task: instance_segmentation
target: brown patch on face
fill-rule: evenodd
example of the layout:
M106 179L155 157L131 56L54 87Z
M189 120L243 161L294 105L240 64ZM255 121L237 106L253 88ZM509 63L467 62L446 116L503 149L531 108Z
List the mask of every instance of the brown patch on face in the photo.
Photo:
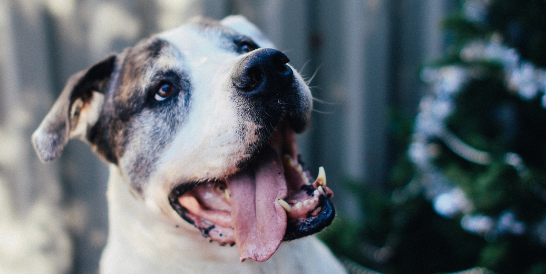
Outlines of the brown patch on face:
M137 191L141 190L155 166L155 162L185 120L188 109L191 84L177 60L180 53L165 41L156 38L139 42L135 47L127 49L120 55L123 59L114 83L106 97L102 115L95 132L99 132L104 143L109 145L104 157L109 161L117 164L128 177L132 187ZM170 99L161 102L154 99L155 94L164 81L172 84L176 91Z
M144 109L148 98L146 94L146 85L149 80L149 75L154 67L154 63L169 44L163 40L157 39L149 39L140 42L132 48L128 49L124 52L124 61L119 71L118 81L112 89L112 93L108 95L108 104L106 109L109 117L107 120L108 135L116 146L113 148L116 161L123 157L126 147L127 138L131 136L129 131L131 118L133 117Z

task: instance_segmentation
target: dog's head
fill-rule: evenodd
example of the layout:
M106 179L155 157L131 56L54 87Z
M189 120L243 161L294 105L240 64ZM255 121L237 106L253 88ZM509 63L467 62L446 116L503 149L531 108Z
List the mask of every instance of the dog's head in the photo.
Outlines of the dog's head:
M308 126L313 99L304 80L288 63L288 58L263 37L257 28L242 17L234 16L220 21L200 20L142 41L119 54L112 55L70 78L60 97L33 136L34 146L44 162L57 158L70 137L86 140L104 160L117 166L130 191L152 211L162 214L175 223L185 220L201 231L203 235L222 244L237 245L242 259L267 260L277 249L281 241L299 238L319 231L330 224L335 213L329 199L333 194L325 185L325 176L320 174L314 183L299 157L294 135Z

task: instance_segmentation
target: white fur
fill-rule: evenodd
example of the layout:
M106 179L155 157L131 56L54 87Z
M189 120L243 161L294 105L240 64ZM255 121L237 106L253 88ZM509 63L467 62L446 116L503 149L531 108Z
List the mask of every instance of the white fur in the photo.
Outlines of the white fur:
M239 273L346 273L344 269L325 246L313 236L289 242L284 242L277 251L268 261L259 263L251 260L239 263L239 254L236 247L220 247L216 242L210 243L208 239L201 236L199 231L184 221L175 222L163 215L150 211L143 202L135 198L124 184L124 179L115 165L110 165L110 177L107 196L109 203L109 214L114 217L110 220L108 242L101 261L100 269L102 274L171 273Z

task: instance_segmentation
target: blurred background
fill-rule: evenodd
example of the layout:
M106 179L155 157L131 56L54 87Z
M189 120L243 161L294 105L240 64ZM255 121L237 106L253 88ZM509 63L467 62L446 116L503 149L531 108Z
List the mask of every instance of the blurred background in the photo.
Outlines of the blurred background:
M546 15L546 0L341 0L337 1L317 0L132 0L1 0L0 5L0 273L97 273L99 257L107 237L106 167L82 141L71 141L58 160L44 165L36 157L30 142L30 136L52 105L70 76L112 52L118 52L155 33L175 27L198 15L219 19L231 14L242 14L260 27L311 83L316 109L309 130L299 138L299 146L304 160L313 172L325 167L338 215L332 226L319 234L352 273L546 273L546 96Z

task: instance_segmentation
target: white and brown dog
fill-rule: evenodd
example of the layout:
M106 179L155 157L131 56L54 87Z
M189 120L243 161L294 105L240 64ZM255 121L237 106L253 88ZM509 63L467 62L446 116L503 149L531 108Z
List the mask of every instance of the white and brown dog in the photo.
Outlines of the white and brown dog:
M100 267L102 273L342 273L343 269L327 248L313 236L302 238L320 231L331 223L335 215L323 169L314 183L299 158L295 136L308 126L312 104L311 92L301 77L288 63L288 58L265 39L256 27L241 16L232 16L220 21L200 20L142 41L118 54L111 55L87 69L72 76L50 112L33 135L33 143L41 159L48 162L59 155L70 138L79 138L89 143L97 154L111 166L107 197L109 202L109 236Z

